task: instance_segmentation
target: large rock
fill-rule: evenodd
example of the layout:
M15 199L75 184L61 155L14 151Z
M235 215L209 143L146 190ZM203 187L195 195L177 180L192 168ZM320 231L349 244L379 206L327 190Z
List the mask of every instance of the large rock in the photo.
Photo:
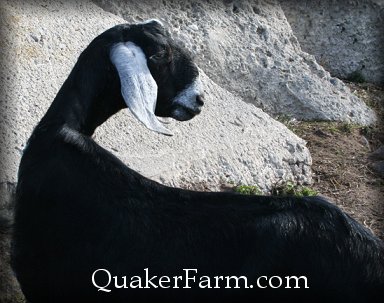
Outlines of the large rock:
M0 156L1 174L1 182L6 181L15 182L21 153L34 127L46 111L69 73L82 49L88 45L92 38L106 29L123 21L122 19L104 11L96 6L82 1L78 4L73 3L63 4L58 1L7 1L1 0L1 7L2 16L0 26L2 32L1 91L1 113L0 128L1 132L0 141L1 152Z
M384 1L363 0L359 1L343 0L308 1L304 0L280 0L281 5L295 34L300 42L302 49L316 57L317 61L336 77L367 81L379 84L384 84Z
M155 17L172 26L174 37L184 43L196 56L199 64L209 77L221 86L248 102L252 103L274 115L285 115L305 120L331 120L353 122L365 125L374 122L374 113L339 80L330 76L316 61L314 57L302 51L279 4L275 1L230 1L207 1L169 0L165 1L135 0L128 1L120 0L97 0L96 3L105 9L121 16L128 21L133 22Z
M285 126L271 118L261 110L250 104L246 103L220 87L202 73L202 78L207 94L206 105L202 114L189 122L180 122L172 121L169 126L175 134L172 138L161 136L144 128L125 110L99 128L96 134L96 140L106 147L113 150L128 165L143 174L168 185L195 188L219 189L221 184L229 182L252 184L256 184L264 191L269 191L278 181L290 179L304 183L310 181L310 156L304 142L288 130Z
M278 122L256 107L243 101L216 84L201 71L203 81L207 95L206 105L201 115L191 121L183 123L172 121L169 126L174 133L173 137L163 136L148 130L133 118L128 109L121 111L96 131L95 138L100 144L115 154L132 168L151 178L166 184L177 186L192 187L197 185L209 189L218 189L221 184L229 181L256 184L267 193L277 181L290 179L301 182L309 182L311 177L310 170L311 159L303 141ZM96 35L116 24L124 22L124 20L104 11L92 3L87 2L63 4L58 2L47 2L35 3L9 0L3 4L2 10L6 15L1 24L8 32L3 42L6 46L5 60L1 68L4 76L1 112L5 115L1 127L2 132L0 140L5 152L1 153L2 181L16 182L17 169L23 148L34 127L47 109L81 52ZM142 13L138 8L136 15Z

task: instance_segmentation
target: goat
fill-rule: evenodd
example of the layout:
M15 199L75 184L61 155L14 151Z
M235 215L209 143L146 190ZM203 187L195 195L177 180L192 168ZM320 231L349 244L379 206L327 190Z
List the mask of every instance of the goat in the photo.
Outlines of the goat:
M20 163L17 188L12 251L12 266L28 302L196 302L201 299L224 302L250 302L294 299L315 302L371 302L384 286L384 244L366 229L336 207L321 197L303 197L246 196L228 192L198 192L168 187L148 179L129 168L113 155L95 143L90 137L96 128L116 112L126 107L150 129L169 136L170 132L157 120L156 116L169 117L182 121L191 119L201 111L204 101L197 68L185 50L175 44L159 21L151 21L140 24L124 24L113 27L95 38L83 52L46 113L33 131ZM229 276L246 277L255 287L205 289L200 287L184 288L179 280L179 288L123 288L128 276L141 276L148 271L154 276L178 277L188 269L197 269L199 276L212 277ZM262 284L258 288L255 283L260 277L306 276L309 288L293 289L273 289ZM108 271L114 277L115 287L97 287L109 283Z

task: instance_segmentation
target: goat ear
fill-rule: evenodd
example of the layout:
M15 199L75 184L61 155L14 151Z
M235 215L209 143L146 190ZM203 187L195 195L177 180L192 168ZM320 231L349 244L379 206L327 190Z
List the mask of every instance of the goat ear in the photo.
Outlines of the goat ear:
M119 43L113 46L110 53L110 58L117 70L119 75L121 86L121 92L127 106L138 120L142 122L147 128L166 135L173 135L168 129L164 127L154 114L156 105L157 95L157 85L150 72L145 55L141 48L131 42L127 42L125 43Z

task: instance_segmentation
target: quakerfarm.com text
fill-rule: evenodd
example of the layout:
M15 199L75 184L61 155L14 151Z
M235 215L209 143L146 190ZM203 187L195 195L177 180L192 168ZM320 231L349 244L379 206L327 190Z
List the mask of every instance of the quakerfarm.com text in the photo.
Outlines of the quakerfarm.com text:
M183 269L178 276L163 276L151 275L150 270L145 268L142 275L126 276L118 276L114 275L106 269L97 269L92 274L92 284L99 291L106 292L110 292L116 289L127 289L170 288L182 288L187 289L196 287L209 289L226 288L258 288L262 289L269 288L271 289L284 288L288 289L309 288L308 281L306 276L260 276L253 281L248 281L247 276L215 276L211 277L203 275L199 276L197 269Z

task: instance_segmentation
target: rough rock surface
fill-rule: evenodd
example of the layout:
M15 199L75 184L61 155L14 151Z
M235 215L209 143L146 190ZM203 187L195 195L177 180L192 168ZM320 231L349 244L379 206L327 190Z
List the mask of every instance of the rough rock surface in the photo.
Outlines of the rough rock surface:
M257 105L273 115L285 115L305 120L331 120L353 122L366 125L374 121L374 113L339 80L330 76L316 61L314 57L302 51L279 4L274 0L258 1L230 1L208 1L168 0L164 1L138 0L97 0L96 3L105 9L121 16L128 21L133 22L155 17L172 26L174 37L182 42L196 55L199 66L206 72L209 77L221 86L250 103Z
M364 0L360 1L344 0L307 1L303 0L280 0L281 5L290 24L303 50L315 56L317 61L334 76L341 78L355 78L378 84L384 84L384 1Z
M259 185L262 190L268 191L276 181L291 179L301 182L310 182L310 156L304 142L281 124L253 105L245 102L218 86L202 71L202 78L207 96L206 105L201 115L191 121L182 123L172 120L169 127L174 133L173 137L163 136L148 130L133 117L128 109L121 111L96 131L95 140L119 157L132 168L151 178L166 184L189 187L193 184L202 184L209 189L217 189L221 183L230 181ZM15 182L21 153L33 128L47 109L61 85L66 78L81 51L98 34L116 24L124 22L122 19L104 11L92 3L87 2L63 4L57 2L25 3L10 1L2 5L6 15L1 26L9 31L4 42L7 48L2 68L3 81L2 112L5 117L2 121L0 143L5 149L1 156L2 181Z

